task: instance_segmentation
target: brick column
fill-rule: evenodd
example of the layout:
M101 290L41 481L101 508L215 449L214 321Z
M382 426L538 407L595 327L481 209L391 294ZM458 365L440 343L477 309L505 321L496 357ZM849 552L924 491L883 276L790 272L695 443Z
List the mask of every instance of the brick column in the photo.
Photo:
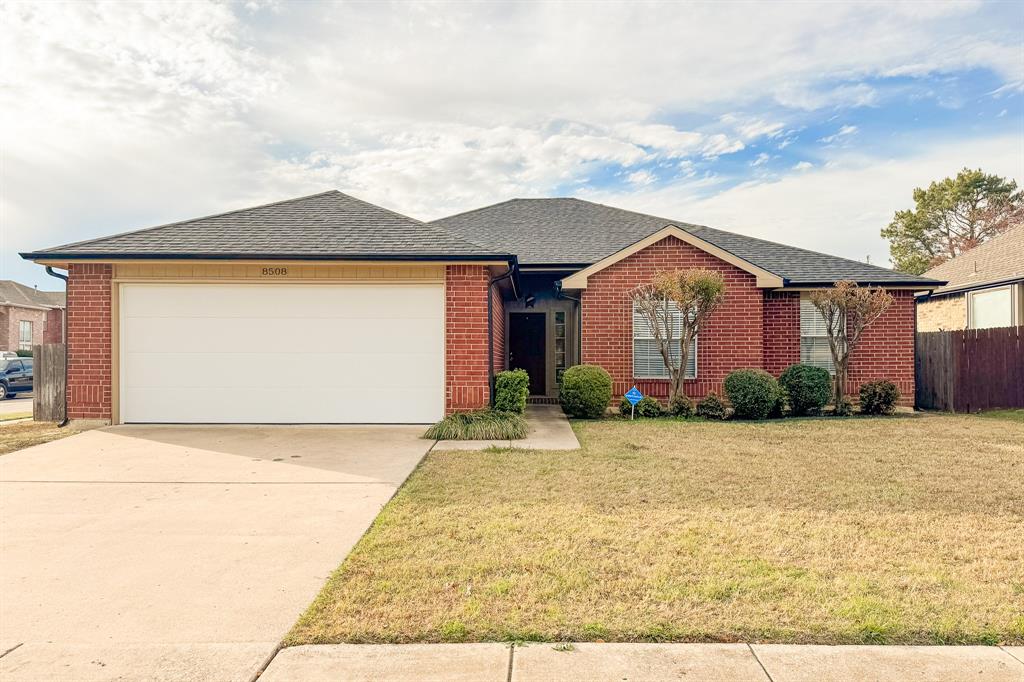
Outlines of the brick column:
M456 411L484 408L489 404L489 361L487 305L490 278L488 269L484 266L474 265L448 265L446 269L446 359L446 415Z
M112 329L111 318L111 291L112 267L108 264L70 264L67 290L68 396L68 418L111 420L112 381L111 356Z

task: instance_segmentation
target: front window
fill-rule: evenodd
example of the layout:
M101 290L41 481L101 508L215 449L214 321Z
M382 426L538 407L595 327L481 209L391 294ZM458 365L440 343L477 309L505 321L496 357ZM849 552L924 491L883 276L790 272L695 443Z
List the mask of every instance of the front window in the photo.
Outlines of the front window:
M801 298L800 305L800 359L801 363L823 368L834 374L834 365L828 339L827 324L822 314L814 305L809 298Z
M974 292L970 294L969 310L970 314L970 328L977 329L1014 326L1013 316L1012 293L1010 286L1001 288Z
M19 350L31 350L33 338L33 326L31 321L21 320L23 321L19 321Z
M659 344L646 318L640 311L639 307L634 304L633 309L633 365L635 378L669 379L670 375L660 350ZM678 307L670 303L670 311L673 340L671 351L674 362L678 363L682 357L678 339L682 318ZM696 379L697 340L695 336L690 345L684 379Z

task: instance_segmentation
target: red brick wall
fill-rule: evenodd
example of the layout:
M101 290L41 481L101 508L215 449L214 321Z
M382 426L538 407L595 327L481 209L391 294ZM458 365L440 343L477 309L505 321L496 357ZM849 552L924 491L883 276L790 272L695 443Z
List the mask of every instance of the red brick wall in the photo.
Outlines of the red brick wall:
M764 353L763 368L778 377L785 368L800 361L800 292L775 292L765 291L764 296Z
M68 326L68 416L72 419L111 419L111 289L112 267L104 264L72 264L69 271L67 304Z
M892 290L894 302L883 315L864 331L860 341L851 355L849 375L846 390L847 394L856 395L862 383L873 380L887 379L895 383L901 394L900 405L913 406L915 386L914 355L915 349L915 319L916 313L913 292L904 290Z
M492 315L493 345L492 349L493 367L495 374L505 370L507 357L505 342L505 318L504 301L497 286L491 287Z
M900 405L914 405L914 362L915 306L912 292L893 289L894 302L884 315L868 327L850 359L850 373L845 391L848 395L856 396L862 383L873 380L886 379L893 381L901 392ZM799 292L765 292L765 335L764 368L777 376L788 366L800 361Z
M63 309L50 309L46 315L46 325L43 342L48 344L53 343L59 343L63 342L63 323L64 313Z
M448 265L446 272L446 414L459 410L477 409L489 405L489 363L487 303L490 278L489 271L485 266L471 265Z
M614 395L620 396L635 383L643 393L660 397L668 396L668 382L664 380L634 380L632 368L632 309L628 291L648 281L659 271L684 268L703 268L721 272L726 282L725 301L713 314L698 340L697 363L697 379L685 381L684 390L690 397L701 397L712 391L721 393L724 377L734 369L761 366L763 361L763 296L754 276L674 237L668 237L590 277L582 296L582 363L600 365L612 375Z

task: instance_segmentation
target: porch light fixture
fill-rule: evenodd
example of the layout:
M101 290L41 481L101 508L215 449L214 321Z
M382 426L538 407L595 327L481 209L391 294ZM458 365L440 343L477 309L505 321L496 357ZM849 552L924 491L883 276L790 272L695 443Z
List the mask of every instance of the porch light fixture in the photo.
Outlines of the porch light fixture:
M525 308L533 308L536 300L536 297L532 294L527 294L524 299Z

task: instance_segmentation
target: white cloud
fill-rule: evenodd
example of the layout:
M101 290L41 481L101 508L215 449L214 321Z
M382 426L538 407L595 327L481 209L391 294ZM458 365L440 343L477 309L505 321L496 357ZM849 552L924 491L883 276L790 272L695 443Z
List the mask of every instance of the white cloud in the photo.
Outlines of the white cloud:
M767 153L762 152L752 161L750 163L751 166L756 167L760 166L766 163L771 159L771 155Z
M797 171L805 171L810 169L814 167L813 163L806 161L800 161L791 168Z
M982 167L989 172L1021 180L1024 176L1024 156L1020 152L1021 141L1015 136L980 139L940 140L901 158L844 153L826 167L818 167L772 180L748 182L711 195L690 184L681 183L631 192L605 192L592 195L595 200L686 222L708 225L857 260L870 256L873 263L888 264L888 246L878 233L889 223L895 211L913 207L912 190L955 173L963 167Z
M830 144L843 137L851 135L858 132L858 127L853 125L843 125L837 132L831 135L820 138L819 141L828 144Z
M98 3L0 3L0 185L0 276L42 280L14 252L330 188L344 190L427 219L518 195L541 195L587 184L609 165L625 183L642 163L671 164L690 187L710 191L725 181L712 164L767 140L779 150L795 141L804 112L879 105L883 97L867 82L887 74L927 75L965 68L988 68L1009 84L1020 82L1019 37L1012 27L1001 29L990 14L1004 8L950 3L917 6L829 2L811 11L794 4L593 4L530 3L518 4L313 4L273 2ZM1017 106L1013 89L999 94Z
M634 185L643 186L653 184L657 179L654 174L646 170L641 170L632 173L627 176L627 181Z

